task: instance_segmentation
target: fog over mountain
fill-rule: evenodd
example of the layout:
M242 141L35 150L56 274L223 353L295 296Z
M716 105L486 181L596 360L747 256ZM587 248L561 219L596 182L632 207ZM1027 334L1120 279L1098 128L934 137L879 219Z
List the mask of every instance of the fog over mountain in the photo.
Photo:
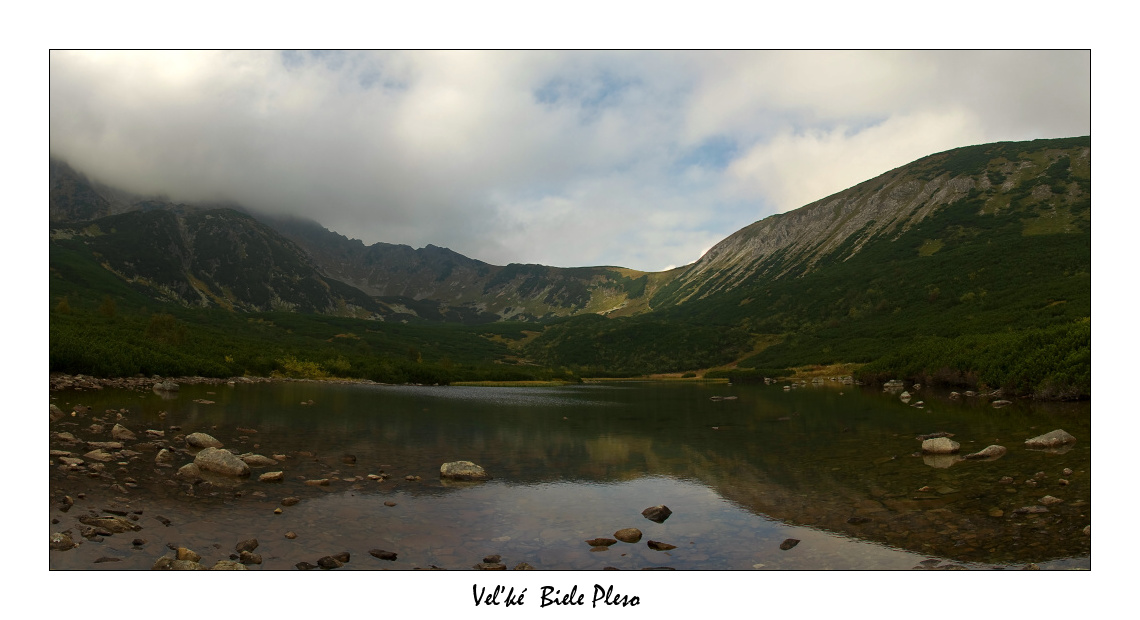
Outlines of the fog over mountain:
M691 263L714 243L753 221L806 204L924 155L967 144L1089 134L1090 130L1090 52L661 52L559 53L477 52L50 52L50 56L50 151L100 182L142 194L159 193L177 202L232 201L263 212L307 216L344 235L370 243L435 244L492 264L537 263L559 266L616 265L650 271Z

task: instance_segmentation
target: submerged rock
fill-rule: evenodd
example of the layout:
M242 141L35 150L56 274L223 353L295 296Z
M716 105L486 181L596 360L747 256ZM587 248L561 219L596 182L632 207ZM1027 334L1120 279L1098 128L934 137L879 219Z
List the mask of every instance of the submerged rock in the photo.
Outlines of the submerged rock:
M602 547L607 547L617 543L618 542L616 539L608 538L595 538L584 541L588 544L593 547L604 546Z
M789 550L799 544L800 540L788 538L780 544L780 550Z
M676 546L671 544L651 540L646 543L648 547L654 550L661 551L665 551L677 548Z
M482 467L470 461L455 461L442 464L440 470L440 477L446 479L466 481L474 481L489 480L490 478Z
M200 469L224 475L238 477L246 477L250 475L250 469L247 464L229 451L213 447L206 447L196 455L194 462Z
M1025 447L1033 449L1042 449L1055 448L1075 442L1076 438L1062 429L1058 429L1048 433L1025 440Z

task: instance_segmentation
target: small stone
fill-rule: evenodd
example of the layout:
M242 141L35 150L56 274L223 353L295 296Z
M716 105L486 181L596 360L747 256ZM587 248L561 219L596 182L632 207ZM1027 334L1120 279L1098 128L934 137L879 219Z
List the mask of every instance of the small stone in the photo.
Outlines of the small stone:
M284 536L288 539L292 540L297 538L297 534L296 533L292 531L287 531Z
M614 536L617 540L628 543L636 543L640 541L642 537L642 532L636 528L625 528L615 532Z
M455 461L442 464L440 470L440 477L447 479L465 481L480 481L489 480L490 478L482 467L470 461Z
M922 452L926 454L953 454L958 452L960 448L960 444L946 437L935 438L924 440L921 447Z
M235 551L239 553L243 551L248 551L252 552L257 548L259 544L256 538L251 538L240 542L235 545Z
M283 510L279 507L274 509L274 514L282 514L283 512Z
M50 536L49 545L51 549L62 550L69 550L77 546L68 533L64 532L65 533L52 533Z
M113 557L104 556L96 559L93 563L97 563L116 562L120 561L122 559Z
M299 570L311 570L317 568L317 566L305 561L301 561L303 562L299 562L294 566Z
M780 544L780 550L789 550L799 544L800 540L788 538Z
M497 555L488 555L483 558L483 562L488 564L499 563L501 562L501 555L495 554Z
M584 541L591 546L596 547L600 546L605 547L615 544L618 542L616 539L606 538L595 538Z
M665 551L677 548L676 546L670 544L651 540L647 542L647 546L652 549L659 551Z
M513 570L536 570L534 567L525 562L521 562L515 566Z
M387 551L379 549L373 549L369 551L370 555L379 559L389 561L395 561L397 558L397 553L395 552Z
M327 479L312 479L303 481L305 484L311 486L328 486L330 481Z
M1066 476L1070 476L1073 474L1073 470L1069 468L1065 468L1062 473Z
M397 505L397 503L392 501L386 501L385 500L384 505L388 507L393 507Z
M291 506L295 505L300 502L300 498L291 496L282 499L281 504L284 506Z
M1064 500L1055 497L1050 495L1046 495L1039 500L1042 505L1047 506L1058 504L1063 502Z
M267 472L260 475L258 479L261 482L280 482L284 480L284 475L283 471L277 471L275 472Z
M871 521L871 519L867 517L857 516L852 516L847 521L848 524L859 525L867 523Z
M1070 484L1068 480L1066 479L1059 479L1056 483L1060 486L1066 486Z
M134 433L120 424L115 424L111 432L112 438L118 441L133 441L137 439Z
M480 563L473 566L474 569L479 570L507 570L507 568L504 564L500 563Z
M177 550L177 555L175 559L192 562L198 562L201 560L201 556L197 553L185 547L179 547Z

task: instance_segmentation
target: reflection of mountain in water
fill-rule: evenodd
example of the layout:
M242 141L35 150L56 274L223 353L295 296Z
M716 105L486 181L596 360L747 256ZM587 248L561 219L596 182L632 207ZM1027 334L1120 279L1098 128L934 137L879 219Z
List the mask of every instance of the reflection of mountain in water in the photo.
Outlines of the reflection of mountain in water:
M604 483L659 475L697 481L745 509L789 524L820 529L957 561L1016 563L1089 555L1089 537L1080 531L1090 522L1088 406L1072 411L1008 407L1001 409L942 401L925 393L926 409L914 409L881 394L823 388L785 392L778 387L732 388L708 385L609 387L586 386L545 390L501 390L482 388L364 388L297 383L217 389L216 405L197 405L195 389L184 389L178 400L155 405L169 410L168 424L182 424L186 432L215 425L229 446L236 426L257 428L262 451L309 452L316 456L292 463L289 475L363 475L383 468L394 477L416 474L433 483L407 489L414 494L449 493L450 489L435 482L441 462L472 459L502 483L527 485L558 481ZM934 468L912 454L921 446L914 436L939 431L953 431L965 454L997 442L1010 450L996 462L963 461L946 468ZM1025 451L1024 438L1062 427L1084 440L1066 454ZM1017 508L1036 505L1045 494L1066 500L1041 514L1014 514ZM714 402L708 397L731 389L739 400ZM1076 471L1066 487L1057 483L1065 466ZM358 457L351 469L340 463L343 453ZM1025 483L1039 472L1046 474L1032 486ZM1014 484L998 482L1008 475Z

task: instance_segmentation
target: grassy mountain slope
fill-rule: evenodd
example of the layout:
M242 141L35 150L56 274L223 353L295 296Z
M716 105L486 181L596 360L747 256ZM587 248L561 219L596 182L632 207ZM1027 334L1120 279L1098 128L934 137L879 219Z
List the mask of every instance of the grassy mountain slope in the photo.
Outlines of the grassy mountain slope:
M550 326L526 351L544 363L587 368L600 359L610 371L645 373L693 369L729 363L761 341L776 343L739 362L743 368L779 368L804 365L885 360L868 368L877 372L899 371L948 382L981 382L1019 390L1071 395L1088 394L1088 320L1091 314L1091 223L1089 139L1078 138L968 147L928 157L793 212L761 221L728 238L652 298L653 314L605 322L581 321ZM1037 354L1032 344L1046 335L1071 341L1074 352ZM1007 359L1011 350L1036 358L1033 373ZM883 208L883 196L900 196L898 188L908 188L910 198L896 200L894 210ZM948 356L919 356L919 351L947 350Z

